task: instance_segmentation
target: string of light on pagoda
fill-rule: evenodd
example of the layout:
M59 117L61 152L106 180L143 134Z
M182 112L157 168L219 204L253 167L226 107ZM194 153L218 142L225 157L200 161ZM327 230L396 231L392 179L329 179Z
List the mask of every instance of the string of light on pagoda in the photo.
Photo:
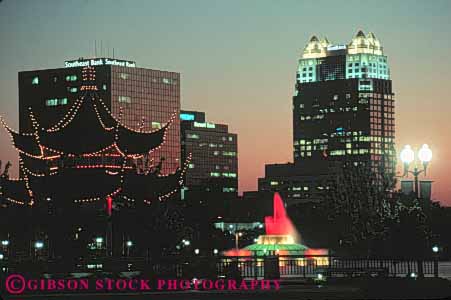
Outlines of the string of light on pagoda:
M121 170L121 174L119 186L116 190L111 193L110 193L103 197L95 197L82 199L74 200L74 203L90 203L104 199L109 197L113 197L115 196L122 191L123 184L124 180L124 172L126 165L126 159L124 158L122 163ZM117 176L117 174L112 174L112 176ZM107 172L108 170L104 171L108 174ZM116 167L118 166L113 166Z
M49 159L46 157L44 157L44 151L50 152L57 155L52 156L52 158L58 158L59 155L76 156L76 154L70 153L65 153L62 151L51 148L41 144L39 134L36 132L40 125L36 119L30 107L30 118L33 124L33 126L36 130L34 134L39 145L41 151L41 155L34 155L26 152L16 147L14 143L13 143L16 150L23 154L33 158L42 159L44 158ZM126 156L130 158L142 158L145 154L128 154L118 147L117 142L116 144L110 145L104 148L91 153L85 153L84 156L90 156L97 155L110 149L114 147L118 153L122 156ZM71 115L71 118L67 119L65 123L56 123L62 126L48 129L48 131L53 132L67 126L67 122L70 122L76 114L80 105L83 103L83 100L79 99L78 106L72 106L73 114L68 113L67 115ZM163 142L156 148L152 149L148 152L149 154L160 149L164 145L166 141L167 132L166 129L163 138ZM2 119L2 123L5 127L10 135L12 141L14 141L14 137L11 132L14 132ZM34 135L33 133L27 133L21 135L28 136ZM168 123L171 124L175 116L175 113L171 119ZM135 132L132 128L124 127L126 128ZM97 116L101 121L100 114L99 113ZM121 124L119 120L117 127ZM118 140L118 134L115 139ZM101 105L104 105L103 100ZM84 96L82 99L86 98Z
M98 110L97 106L93 101L93 106L98 120L101 125L105 130L109 131L115 128L118 128L115 126L111 127L107 127L103 121Z
M47 132L56 132L68 126L73 120L76 116L79 110L83 104L86 96L86 92L83 96L77 99L63 118L59 120L56 124L45 130Z
M25 203L20 201L18 201L8 197L5 197L6 200L12 203L19 205L25 205Z
M40 144L40 148L41 147L45 150L61 155L65 155L70 157L74 157L80 155L78 154L70 153L66 153L62 151L51 148L48 147ZM110 149L114 147L114 143L104 148L90 153L86 153L82 154L83 156L88 157L97 155ZM58 129L58 130L68 125L67 123L63 124L61 128ZM87 96L86 93L83 97L84 100ZM73 118L68 120L69 124L71 122ZM75 117L76 113L74 113L73 117ZM79 103L83 103L83 100L82 102Z
M156 147L150 150L147 154L151 154L161 149L166 143L166 139L170 126L172 123L172 119L166 124L170 124L168 125L166 125L160 129L157 130L164 130L163 139L162 143ZM138 159L143 157L146 154L125 154L134 159ZM151 132L154 133L155 133L155 131Z
M183 179L184 174L185 174L190 161L191 161L192 157L192 153L189 153L189 154L184 164L184 166L180 173L180 177L178 182L180 187L182 186L184 182ZM165 198L168 198L178 192L179 188L177 188L164 195L159 196L158 198L161 203ZM163 177L167 177L165 176L160 176Z
M8 201L14 204L20 205L24 205L25 203L5 196L4 195L2 189L0 189L0 196L4 196L4 197L3 198ZM22 181L19 179L7 179L10 181Z
M160 130L164 130L163 141L159 146L150 150L147 154L151 154L156 151L160 149L165 145L168 132L169 129L176 117L178 113L173 113L169 121L160 129L158 129L148 132L137 131L134 129L125 125L121 122L123 114L123 108L121 105L119 108L119 115L117 119L116 119L101 98L97 98L105 110L116 122L116 134L115 139L117 143L119 139L119 125L126 129L135 133L142 133L149 134L154 133ZM126 156L130 158L135 159L141 158L146 154L129 154L125 151L119 148L119 147L116 143L115 148L122 156ZM94 104L96 115L104 129L111 130L110 128L106 127L97 108L98 107Z
M103 197L98 197L86 198L82 199L74 200L74 203L90 203L102 200L108 197L112 197L119 193L121 190L121 188L118 188L112 192L108 194Z
M140 122L138 129L139 127L139 131L141 134L144 130L145 122L145 118L144 115L141 119L141 124Z
M137 200L128 197L124 195L123 194L122 198L129 202L135 203L134 202Z
M103 107L112 118L124 128L135 133L142 133L147 134L154 133L162 129L158 129L147 131L140 131L126 125L127 124L122 123L121 118L117 119L111 111L103 101L102 99L98 98L99 102L101 103ZM163 128L171 124L176 117L178 112L174 112L171 116L169 120L161 127ZM118 108L121 110L122 108L123 107Z
M34 203L34 197L33 192L30 186L29 181L28 175L26 173L24 169L25 169L24 163L22 159L19 156L19 169L24 173L23 180L24 181L27 192L30 198L30 202L28 203L31 207Z

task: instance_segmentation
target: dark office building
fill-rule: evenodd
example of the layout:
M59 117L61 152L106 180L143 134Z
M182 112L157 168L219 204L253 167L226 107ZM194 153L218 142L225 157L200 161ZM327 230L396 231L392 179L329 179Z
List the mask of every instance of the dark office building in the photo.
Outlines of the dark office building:
M294 163L282 165L267 165L265 169L265 178L259 178L259 190L280 190L293 202L319 199L313 196L328 188L328 181L334 178L340 168L349 165L363 168L374 174L376 184L380 184L385 179L393 176L395 171L394 128L394 97L388 64L379 40L370 32L366 37L360 30L348 45L332 45L325 39L320 40L314 36L306 46L298 65L295 94L293 98L293 149Z
M145 132L159 129L174 116L174 120L166 136L164 145L150 154L149 160L155 165L159 163L161 156L165 159L162 165L162 173L172 172L180 166L180 131L178 115L180 110L180 73L140 68L136 67L136 62L105 58L85 59L81 58L73 61L66 61L64 67L55 69L25 71L19 73L19 122L20 132L28 132L32 130L29 112L29 107L41 126L50 129L64 125L55 123L65 116L83 92L81 90L83 76L89 76L83 73L83 67L90 66L95 68L95 80L99 97L116 118L123 124L135 130L139 129Z
M211 123L206 121L204 112L190 111L181 111L180 117L181 123L181 134L182 160L184 161L188 154L192 153L192 159L186 173L186 189L190 192L214 192L227 193L236 195L238 188L238 161L237 134L229 133L227 125Z

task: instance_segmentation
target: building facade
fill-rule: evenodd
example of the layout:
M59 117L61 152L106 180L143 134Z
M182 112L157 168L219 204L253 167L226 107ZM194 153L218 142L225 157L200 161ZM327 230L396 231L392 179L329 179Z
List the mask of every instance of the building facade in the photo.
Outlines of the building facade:
M370 32L367 36L360 30L348 45L333 45L326 39L319 39L313 36L305 48L298 63L295 93L293 99L293 164L267 166L265 176L259 180L259 190L280 190L293 200L308 200L314 191L320 191L328 188L327 180L332 180L339 168L349 165L368 170L375 177L375 184L380 184L393 177L395 170L395 160L394 139L395 135L394 104L394 96L388 63L379 40ZM311 191L303 196L299 191Z
M30 119L30 108L36 118L43 127L48 128L55 126L55 122L65 116L82 93L81 89L83 76L83 67L90 66L95 67L95 81L99 97L115 117L120 120L122 124L135 130L139 129L145 132L157 130L173 117L173 123L169 129L163 146L150 154L149 161L156 165L164 158L161 171L165 173L172 172L180 166L180 123L177 117L180 111L180 74L175 72L163 71L136 67L136 62L105 58L81 59L66 62L63 68L19 72L19 132L29 132L32 128L32 123Z
M192 158L186 173L186 190L194 192L214 192L236 194L238 190L238 157L237 134L229 132L227 125L211 123L206 121L204 112L190 111L181 111L180 117L181 121L181 132L182 160L184 160L191 152Z

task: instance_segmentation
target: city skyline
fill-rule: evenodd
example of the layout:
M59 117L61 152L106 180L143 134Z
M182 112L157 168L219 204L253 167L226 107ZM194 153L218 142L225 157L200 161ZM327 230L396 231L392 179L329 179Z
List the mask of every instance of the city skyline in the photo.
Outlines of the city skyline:
M450 32L450 2L438 1L431 5L419 2L405 12L406 0L392 3L350 2L338 6L332 2L304 2L286 1L284 6L274 2L259 2L258 14L255 8L257 1L228 3L197 1L191 6L180 1L176 12L165 2L120 2L113 5L104 1L84 2L75 4L53 1L27 2L3 1L0 5L0 34L3 41L0 76L1 99L0 112L14 128L18 129L18 104L17 72L31 69L63 67L65 60L94 56L94 40L101 41L104 47L115 48L116 57L136 61L139 67L168 70L182 73L181 95L182 109L205 111L215 122L228 124L239 136L239 163L240 191L256 190L257 178L263 176L265 164L292 161L291 97L294 91L296 63L303 48L312 35L327 36L332 42L349 40L360 29L374 32L381 41L390 57L391 72L396 100L396 148L399 152L403 145L409 144L418 149L423 143L428 143L435 154L427 175L434 181L433 198L451 206L451 189L447 184L446 170L451 166L446 158L451 154L448 133L451 129L451 124L441 124L436 120L446 120L451 104L445 101L447 94L445 82L451 79L451 61L443 59L451 48L451 42L441 37L440 32ZM2 132L0 136L2 160L13 160L17 175L17 158L6 134ZM422 106L424 100L429 100L428 105Z

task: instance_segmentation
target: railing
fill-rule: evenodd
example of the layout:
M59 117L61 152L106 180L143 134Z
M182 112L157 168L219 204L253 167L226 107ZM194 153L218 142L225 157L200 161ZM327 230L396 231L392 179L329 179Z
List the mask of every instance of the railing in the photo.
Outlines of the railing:
M439 277L439 262L435 260L428 260L373 258L360 258L329 256L289 256L269 255L261 257L254 256L238 257L195 257L189 258L175 257L167 258L156 263L150 263L144 258L131 257L127 258L99 258L91 260L79 261L75 264L66 261L62 262L30 262L26 264L10 262L7 266L8 272L17 271L32 271L33 269L48 273L69 272L145 272L157 275L178 278L208 278L223 277L260 278L313 278L321 274L328 277L374 276L403 277L409 276L414 277ZM440 276L451 278L451 274L441 274Z

